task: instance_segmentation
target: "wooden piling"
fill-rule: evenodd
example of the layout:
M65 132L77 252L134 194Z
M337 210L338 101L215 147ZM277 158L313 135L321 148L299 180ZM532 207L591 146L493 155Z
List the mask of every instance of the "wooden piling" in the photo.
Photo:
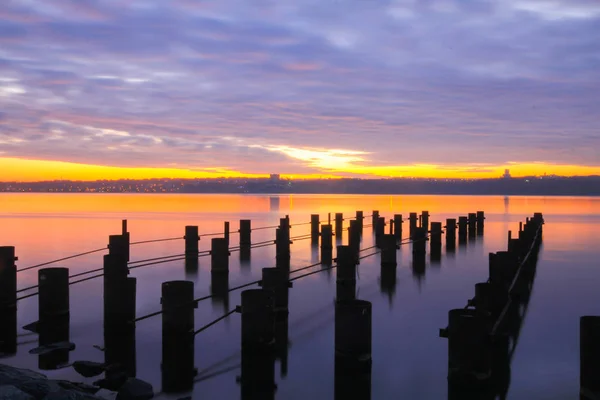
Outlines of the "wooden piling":
M343 232L343 213L336 213L335 216L335 226L334 224L335 232L335 236L336 236L338 240L342 240Z
M392 234L388 234L381 237L381 246L382 250L381 255L381 266L387 268L395 268L397 265L397 250L399 247L396 240L395 236Z
M363 211L356 211L356 220L358 223L357 227L360 233L359 232L359 236L362 236L364 221L364 215Z
M378 219L379 219L379 211L377 210L373 210L372 213L372 219L371 223L373 231L375 231Z
M375 229L375 242L377 247L381 249L381 239L382 237L385 233L385 218L383 217L379 217L376 222Z
M224 238L226 242L227 246L227 248L229 248L230 242L230 222L226 221L224 223Z
M117 291L118 302L121 306L122 313L114 315L104 323L104 346L105 364L113 366L107 373L107 378L114 374L124 373L128 377L135 377L137 369L136 364L137 360L136 355L136 339L135 335L136 329L135 323L131 323L136 317L136 278L132 277L126 277L121 290Z
M109 250L109 254L120 260L126 263L129 261L130 254L130 250L129 239L127 235L110 235L108 248Z
M476 237L477 233L477 214L475 213L468 213L468 238L472 238Z
M166 393L178 393L193 390L195 372L194 363L194 343L194 309L198 306L194 302L194 284L190 281L169 281L162 284L162 362L161 366L162 374L162 390Z
M484 234L485 211L477 211L476 216L477 223L476 228L478 237L479 236L483 236Z
M431 258L431 262L438 263L441 259L442 235L443 235L442 224L441 222L431 222L430 246Z
M417 223L418 219L417 213L413 212L412 211L409 215L409 235L411 239L414 239L414 234L417 227Z
M260 352L271 348L274 342L275 312L274 314L275 298L274 292L266 289L250 289L241 292L241 343L242 349L246 349Z
M427 231L429 231L429 218L430 216L429 211L425 211L427 210L421 212L421 227L425 229Z
M321 225L321 265L331 265L332 261L333 244L332 233L332 225Z
M199 233L198 226L185 226L185 233L184 237L185 245L185 254L186 258L193 259L193 258L197 259L199 252L199 242L200 238Z
M450 218L446 220L446 251L450 253L455 252L456 240L456 230L457 228L456 219Z
M348 246L337 246L336 268L337 272L336 287L336 301L346 301L355 299L356 291L356 266L357 262L353 250Z
M230 253L229 251L227 242L225 238L212 238L211 241L211 272L229 272L229 257Z
M103 288L104 294L103 298L104 302L104 324L111 324L117 323L124 319L124 311L122 303L122 294L125 289L126 281L129 271L126 263L121 255L116 255L106 254L103 259Z
M311 217L311 225L310 223L311 229L311 242L314 244L318 243L319 239L320 218L319 214L312 214Z
M241 249L245 249L250 248L251 244L251 220L247 219L243 219L245 220L240 220L239 237L239 244Z
M394 222L394 229L393 233L394 235L397 240L401 240L402 238L403 229L402 228L402 224L404 223L403 219L402 214L394 214L393 220Z
M459 242L461 242L465 240L467 236L468 217L462 216L460 216L458 220L458 230Z
M358 257L360 249L360 234L358 226L358 222L354 220L351 220L349 225L348 232L348 245L350 248L356 262L358 262Z
M128 221L125 219L123 219L122 222L122 234L124 235L128 233Z
M15 256L15 247L9 246L0 246L0 353L7 354L15 354L17 350L17 291L17 275L15 261L18 259Z
M262 268L262 278L260 285L262 288L273 292L273 310L276 319L286 318L289 313L289 289L293 283L288 281L289 275L285 270L278 268Z
M46 346L58 343L69 341L69 322L70 318L69 295L69 270L66 268L45 268L38 271L39 292L38 297L39 345ZM61 349L40 355L38 359L38 367L43 370L52 370L56 369L60 366L68 363L69 359L69 349Z
M426 254L426 247L428 239L427 236L427 232L424 228L420 227L415 229L415 233L414 231L412 247L413 254L418 254L422 255Z
M345 362L349 366L371 365L372 331L372 306L370 302L362 300L353 299L349 300L336 302L335 307L335 355Z
M599 398L600 394L600 341L597 339L600 338L600 316L581 316L580 320L580 395L582 400L594 400Z

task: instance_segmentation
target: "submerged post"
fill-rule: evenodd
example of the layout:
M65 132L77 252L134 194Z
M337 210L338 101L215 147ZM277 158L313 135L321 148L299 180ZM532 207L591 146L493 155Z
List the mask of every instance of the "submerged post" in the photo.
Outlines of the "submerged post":
M38 299L39 341L39 346L47 346L58 343L69 341L69 322L70 318L69 295L69 270L66 268L45 268L38 271L39 290ZM52 370L57 368L61 365L67 364L69 360L69 351L67 347L66 349L58 349L45 354L40 354L39 359L39 368L43 370Z
M356 291L356 261L352 249L348 246L337 246L337 254L336 261L337 265L336 296L336 301L346 301L355 299Z
M311 229L311 242L314 244L318 243L319 239L319 235L320 217L318 214L312 214L310 223Z
M162 390L166 393L178 393L192 390L196 372L194 366L194 309L198 306L193 302L194 290L194 284L190 281L169 281L162 284L162 296L161 300L162 308L162 362L161 366L162 374Z
M0 352L6 354L14 354L17 350L17 291L17 274L15 262L18 259L15 256L15 247L11 246L0 246Z

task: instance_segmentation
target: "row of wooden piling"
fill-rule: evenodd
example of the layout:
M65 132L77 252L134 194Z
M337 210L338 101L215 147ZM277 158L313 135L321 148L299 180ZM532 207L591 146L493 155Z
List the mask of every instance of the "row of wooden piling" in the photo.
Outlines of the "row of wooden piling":
M449 399L469 398L492 399L503 391L508 378L506 375L524 314L519 309L527 306L535 274L537 256L542 239L542 227L545 222L541 213L535 213L525 224L521 223L518 238L513 239L509 233L508 250L489 254L489 281L475 284L475 297L469 301L466 308L453 309L449 313L449 322L447 328L440 330L440 336L448 339L448 365Z

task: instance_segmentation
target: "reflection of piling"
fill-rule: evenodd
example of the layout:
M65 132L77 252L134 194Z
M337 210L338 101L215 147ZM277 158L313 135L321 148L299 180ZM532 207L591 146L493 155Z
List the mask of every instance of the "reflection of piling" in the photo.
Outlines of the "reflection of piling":
M383 217L378 217L375 223L375 243L378 248L381 248L381 239L385 233L385 218Z
M426 245L428 240L427 237L427 231L423 228L416 228L413 237L413 245L412 249L414 254L422 255L426 254Z
M11 246L1 246L0 249L0 353L7 354L12 354L16 353L17 347L17 292L17 275L15 262L17 259L15 256L15 248Z
M355 219L358 223L357 228L358 228L360 233L359 236L362 236L364 221L364 215L363 211L356 211L356 217Z
M413 275L416 279L420 281L425 275L426 263L426 258L425 253L420 254L416 253L413 253L412 262L412 271Z
M63 342L69 342L69 321L70 317L69 298L69 270L66 268L45 268L38 271L39 291L38 298L39 332L39 345L43 347ZM69 349L58 349L48 353L40 354L38 360L40 369L45 370L52 370L57 368L61 365L67 364L69 360Z
M242 355L240 385L241 383L241 400L273 399L276 388L275 381L275 356L274 351L275 337L274 292L263 289L244 290L241 295L242 302L241 309L241 325L242 329L241 340Z
M194 282L186 281L171 281L162 283L162 366L162 388L165 393L174 393L190 391L193 387L193 382L195 374L194 361L194 309L196 305L193 300L194 290Z
M477 233L477 214L475 213L469 213L468 216L468 238L472 238L476 237Z
M393 233L394 235L397 240L401 240L402 238L403 231L402 230L402 224L404 223L403 219L402 214L395 214L393 218L394 224L394 229Z
M337 265L336 296L336 300L339 301L354 300L356 293L356 264L357 262L354 253L350 247L351 246L337 246L337 254L336 261Z
M357 262L358 262L358 257L360 249L360 233L357 226L357 221L351 220L349 225L348 232L348 244Z
M333 242L332 235L332 225L321 225L321 264L326 265L331 265L332 261Z
M262 288L273 293L273 311L275 314L276 319L286 318L289 313L288 305L289 303L289 288L291 287L292 283L288 281L289 275L285 270L278 268L262 268L262 280L260 284Z
M211 273L211 283L210 287L212 299L213 304L217 303L221 303L225 312L229 312L229 275L228 271L218 270L212 270Z
M289 320L287 316L279 319L275 322L275 351L276 357L280 362L280 372L282 377L284 378L287 376L288 366L289 330Z
M335 216L335 226L334 224L335 231L335 235L338 240L342 240L343 234L343 214L341 213L336 213Z
M484 211L477 211L476 216L477 225L476 223L477 235L479 236L483 236L484 232L484 227L485 215Z
M347 365L347 361L342 357L335 356L334 364L334 400L345 400L349 399L358 400L371 400L371 365L367 363L363 366L357 368L351 365Z
M409 235L412 240L414 237L414 233L417 227L417 223L418 219L417 213L411 212L409 215Z
M320 216L317 214L311 214L311 219L310 223L311 229L311 242L314 244L318 244L319 238Z
M429 216L430 216L428 211L422 211L421 218L421 227L428 231L429 231Z
M211 238L211 271L214 272L228 272L229 268L229 255L230 255L227 242L225 238Z
M580 319L580 391L582 400L587 400L598 399L600 394L600 341L597 339L600 338L600 316L582 316Z

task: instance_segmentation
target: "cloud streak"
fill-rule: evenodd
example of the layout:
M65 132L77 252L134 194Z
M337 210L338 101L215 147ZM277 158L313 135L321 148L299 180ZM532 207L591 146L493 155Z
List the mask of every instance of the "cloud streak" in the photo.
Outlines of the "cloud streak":
M386 174L398 166L467 168L471 164L543 163L600 167L597 109L600 105L600 7L593 0L523 0L489 1L331 0L190 1L30 0L3 2L0 6L0 107L0 149L3 157L38 159L129 167L162 167L175 164L184 168L216 168L253 173L309 174L313 173Z

